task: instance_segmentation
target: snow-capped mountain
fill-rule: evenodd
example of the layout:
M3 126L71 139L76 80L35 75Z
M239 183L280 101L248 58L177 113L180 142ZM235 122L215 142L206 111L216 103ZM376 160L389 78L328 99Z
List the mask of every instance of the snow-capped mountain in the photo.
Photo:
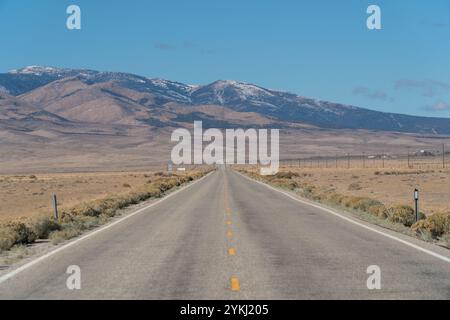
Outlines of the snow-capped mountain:
M269 119L286 123L301 123L323 128L344 129L360 129L435 134L450 134L450 119L421 117L379 112L366 109L303 97L292 93L268 89L252 84L229 80L220 80L207 85L195 86L158 78L154 79L127 73L35 66L31 66L0 74L0 91L27 101L32 104L39 104L42 109L48 107L51 112L56 112L60 106L69 106L73 111L67 114L86 114L85 118L100 119L107 121L108 105L117 109L117 116L110 119L116 119L122 115L128 117L132 114L139 114L140 120L149 109L172 113L170 105L187 106L203 106L207 105L227 108L232 111L258 114ZM195 119L196 114L189 116L183 115L183 119ZM95 115L97 105L103 115ZM154 119L148 119L147 123L156 123ZM60 82L65 79L73 79L71 82ZM165 122L158 122L158 126L163 126Z
M274 92L268 90L255 85L229 80L220 80L211 84L197 88L192 95L192 99L197 103L212 103L221 105L225 105L233 101L238 102L248 101L249 102L256 102L264 100L274 96Z
M69 69L57 68L45 66L29 66L19 69L15 69L8 72L9 74L34 75L38 76L45 75L49 75L62 76L74 73L78 71L74 69Z
M12 95L20 95L60 79L72 77L76 77L88 84L92 84L108 82L115 82L126 88L141 92L156 93L162 102L174 101L179 102L190 102L190 94L196 86L185 85L180 83L159 79L151 79L132 74L116 72L103 72L85 69L78 69L58 68L42 66L29 66L21 69L12 70L5 74L0 74L0 87L6 92Z

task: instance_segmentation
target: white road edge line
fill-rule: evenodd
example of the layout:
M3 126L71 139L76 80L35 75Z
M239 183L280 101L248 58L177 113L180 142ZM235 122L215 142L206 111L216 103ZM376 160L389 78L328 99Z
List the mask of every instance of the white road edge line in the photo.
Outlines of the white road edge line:
M247 176L239 172L234 171L243 177L251 181L262 185L266 187L282 194L298 202L320 209L351 223L371 231L395 241L396 241L422 252L439 259L448 263L450 263L450 258L437 253L397 237L371 227L347 217L338 213L334 211L319 205L305 201L290 194L284 191L280 190L265 183L258 181Z
M181 192L191 187L204 179L213 173L213 171L195 181L173 192L151 204L143 208L137 210L117 220L81 237L70 242L33 260L14 270L0 277L0 284L14 277L20 273L31 267L52 256L68 248L101 232L113 227L118 224L150 208L159 204L164 201Z

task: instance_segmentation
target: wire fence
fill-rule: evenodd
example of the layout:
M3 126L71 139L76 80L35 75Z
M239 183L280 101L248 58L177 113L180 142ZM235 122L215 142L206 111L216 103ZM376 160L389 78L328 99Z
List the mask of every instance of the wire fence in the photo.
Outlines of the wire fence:
M321 168L349 169L362 168L382 169L393 168L416 169L420 170L443 169L450 168L450 151L446 151L445 145L442 145L440 149L422 150L412 150L412 148L407 149L404 153L376 153L365 152L353 153L337 154L333 156L315 156L304 158L296 158L284 159L280 161L280 166L290 167L320 169Z

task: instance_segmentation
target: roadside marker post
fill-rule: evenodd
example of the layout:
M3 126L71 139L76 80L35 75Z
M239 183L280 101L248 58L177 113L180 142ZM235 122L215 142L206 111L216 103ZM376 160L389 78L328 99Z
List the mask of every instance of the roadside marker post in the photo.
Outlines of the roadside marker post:
M56 194L52 194L52 204L54 211L54 219L57 220L59 219L58 210L58 206Z
M414 191L415 208L416 218L416 222L419 221L419 209L418 205L419 197L419 190L416 188Z

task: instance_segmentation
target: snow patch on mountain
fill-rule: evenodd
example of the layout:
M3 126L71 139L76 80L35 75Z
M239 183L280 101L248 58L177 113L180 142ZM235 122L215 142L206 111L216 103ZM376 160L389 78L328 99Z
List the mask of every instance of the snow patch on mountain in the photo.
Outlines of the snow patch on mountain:
M24 68L20 69L15 69L8 72L8 73L13 74L32 74L36 75L51 74L65 73L63 72L68 70L66 69L60 69L52 67L32 65L33 66L28 66Z
M5 87L1 86L0 87L0 93L9 94L9 89L8 91Z
M224 99L223 97L225 90L230 89L234 91L238 95L241 100L247 100L257 98L264 98L273 96L273 93L267 90L252 84L245 83L232 80L221 80L213 83L212 87L218 96L219 101L223 101Z

